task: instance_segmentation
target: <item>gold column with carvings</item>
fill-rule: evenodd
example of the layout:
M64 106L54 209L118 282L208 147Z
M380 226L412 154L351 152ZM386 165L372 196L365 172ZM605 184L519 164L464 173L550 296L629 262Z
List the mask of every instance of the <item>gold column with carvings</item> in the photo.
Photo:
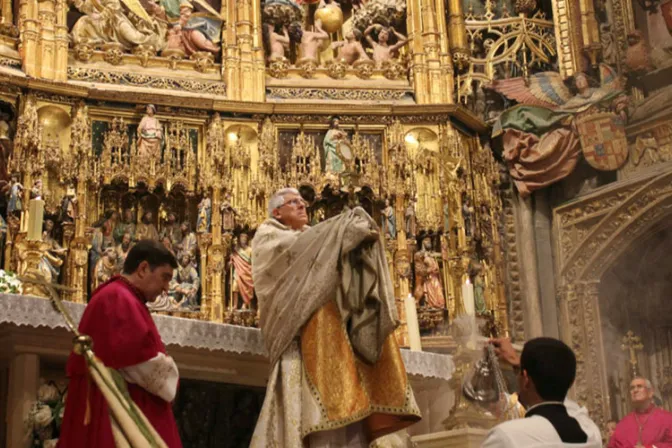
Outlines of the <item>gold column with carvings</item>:
M453 76L454 72L451 53L450 52L450 43L448 39L448 28L446 18L445 4L443 0L436 0L436 23L439 40L439 54L441 70L441 77L444 83L441 90L441 102L452 104L454 101L454 83Z
M74 236L70 242L66 273L66 285L75 291L68 299L78 303L86 303L88 278L88 255L91 245L90 238L86 236L87 220L86 206L88 197L89 182L93 179L93 153L91 131L91 122L86 105L81 101L72 111L71 143L69 152L63 162L61 175L66 184L74 184L77 203L74 227Z
M54 60L54 80L63 82L67 81L68 54L69 38L69 32L67 24L67 15L69 8L68 3L64 0L56 0L55 10L56 20L54 28L55 49Z
M582 26L581 8L570 0L555 0L552 2L553 10L553 18L555 26L555 33L558 44L558 61L561 73L565 78L583 70L583 64L582 60L583 54ZM595 27L597 33L597 25Z
M13 23L13 15L12 0L2 0L0 3L0 23Z
M414 87L417 104L425 104L429 103L428 81L425 50L423 46L422 23L422 19L420 5L420 0L413 0L407 3L407 25L408 33L412 55L412 59L410 65Z
M223 52L223 62L222 66L223 72L223 78L227 87L227 98L231 100L241 100L241 92L239 87L240 81L240 53L237 41L237 32L235 24L237 15L236 0L226 0L222 2L221 13L226 19L226 24L225 40Z
M223 77L227 85L227 97L232 100L259 102L265 101L265 70L264 53L261 36L261 13L257 1L243 0L226 0L222 5L222 15L226 17L225 47L223 53Z
M595 9L593 0L580 0L579 4L581 11L581 29L583 41L583 50L589 58L592 66L596 66L598 62L598 58L601 48L598 24L595 15Z
M453 102L453 69L449 51L444 6L441 0L417 0L408 2L407 17L407 26L412 53L411 70L413 77L415 94L418 104L440 104Z
M19 28L21 35L20 55L22 59L24 72L29 76L57 81L67 81L68 33L66 19L68 8L66 0L22 0L19 4Z
M38 0L20 0L19 7L19 22L18 26L20 33L20 40L19 50L22 60L23 71L29 76L36 76L39 69L39 60L37 59L38 49L38 43L40 35L40 24L38 18Z
M450 45L450 50L455 64L460 70L468 64L470 54L466 30L462 0L448 0L448 7L449 18L448 29L448 33Z

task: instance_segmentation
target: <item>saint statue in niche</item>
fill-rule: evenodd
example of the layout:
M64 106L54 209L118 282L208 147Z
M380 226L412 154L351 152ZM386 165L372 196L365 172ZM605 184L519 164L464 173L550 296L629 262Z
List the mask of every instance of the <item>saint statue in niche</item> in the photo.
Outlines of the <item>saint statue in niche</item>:
M345 169L344 161L342 156L343 146L346 146L345 150L349 154L350 143L346 132L340 128L340 121L338 117L331 118L330 127L324 138L323 146L325 161L325 171L332 173L342 173Z
M155 105L149 104L146 108L146 113L141 120L137 130L138 137L137 146L138 155L141 163L149 163L150 159L158 161L161 155L161 147L163 139L163 133L160 121L155 117L156 109Z

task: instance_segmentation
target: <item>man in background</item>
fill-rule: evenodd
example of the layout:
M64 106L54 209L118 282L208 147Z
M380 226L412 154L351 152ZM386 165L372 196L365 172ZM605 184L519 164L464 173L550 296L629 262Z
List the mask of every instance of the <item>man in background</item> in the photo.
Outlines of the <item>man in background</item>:
M491 430L482 446L484 448L566 447L583 447L597 448L601 446L601 435L599 429L588 416L586 410L566 398L567 393L574 381L576 373L576 357L570 348L560 340L549 338L538 338L527 341L519 358L508 339L498 339L491 341L499 358L512 365L517 372L519 400L526 409L525 418L511 420L500 424Z
M654 392L652 384L648 379L641 377L635 377L630 384L630 395L633 411L625 417L617 424L613 434L607 446L609 448L672 448L672 414L656 406L654 402Z
M93 342L93 351L105 366L119 371L126 381L131 398L170 448L182 448L171 405L176 393L179 377L178 370L172 358L166 355L165 349L155 324L146 306L146 302L153 302L162 292L167 290L177 264L173 255L157 241L144 240L138 242L129 252L124 263L122 275L113 277L96 290L85 310L79 325L80 333L90 336ZM72 352L66 367L70 380L64 417L58 446L65 448L115 448L108 406L100 390L89 376L85 358Z

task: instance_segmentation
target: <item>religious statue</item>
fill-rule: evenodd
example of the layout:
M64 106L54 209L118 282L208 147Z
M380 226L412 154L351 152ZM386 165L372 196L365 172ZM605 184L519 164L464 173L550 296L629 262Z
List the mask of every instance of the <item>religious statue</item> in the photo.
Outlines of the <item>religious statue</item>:
M483 244L487 246L492 246L493 240L492 222L491 220L490 211L487 204L483 203L480 206L479 220L480 236Z
M398 32L392 27L386 28L379 24L370 25L365 31L364 35L370 45L373 49L373 58L377 68L381 68L383 64L393 59L393 55L401 48L407 44L408 40L405 36ZM391 33L395 35L398 41L393 45L390 45L388 41ZM376 42L371 36L371 34L374 30L378 30L378 41Z
M315 31L311 31L303 30L302 26L300 22L293 22L289 28L289 34L293 41L299 42L300 58L306 60L313 60L317 63L320 45L325 41L329 39L329 35L322 29L320 20L315 22Z
M0 181L7 181L8 177L7 168L8 160L12 153L13 148L11 134L11 128L9 123L10 115L6 113L0 113Z
M176 213L170 211L167 216L167 220L162 229L160 235L162 241L166 237L170 240L171 244L176 244L180 242L183 237L181 229L181 226L178 222Z
M362 35L361 31L354 29L345 34L345 41L337 41L332 43L331 46L334 49L338 49L338 59L345 62L350 66L359 60L370 60L369 56L366 53L361 43Z
M440 269L437 259L436 261L437 254L432 251L432 241L430 237L425 237L422 241L422 249L414 254L414 260L416 283L414 292L414 296L418 304L424 299L427 306L432 308L441 309L445 308L445 298L443 292L443 288L440 277Z
M192 230L191 232L189 223L185 221L181 226L181 232L183 236L182 240L178 243L173 246L177 254L178 258L181 258L183 254L188 254L194 261L196 260L197 238L195 233Z
M199 277L196 269L192 263L192 258L189 253L183 252L179 257L179 265L173 280L174 284L172 288L174 298L180 307L195 310L198 306L197 299L197 295L200 285Z
M345 165L343 159L339 153L340 145L351 146L346 132L340 129L340 121L338 117L333 117L330 122L330 127L325 136L323 142L323 146L325 161L325 171L329 173L340 173L345 171Z
M610 65L615 65L618 60L619 45L612 30L612 25L609 23L600 23L600 41L602 49L602 56L604 62Z
M168 236L163 236L161 239L161 244L173 254L173 256L176 256L174 249L174 245L170 237Z
M390 200L386 198L385 203L385 207L382 211L382 227L385 237L392 239L396 239L396 219L394 207L390 204Z
M117 243L121 242L124 235L128 233L131 237L131 241L135 240L136 228L135 220L133 211L130 207L123 210L123 221L115 225L114 232L114 238Z
M466 237L471 237L473 234L473 226L474 224L473 219L474 209L471 203L470 198L465 196L462 207L462 212Z
M75 0L73 4L80 11L85 14L73 25L70 35L75 45L81 44L96 45L111 43L119 44L124 50L131 50L140 45L152 46L157 50L161 50L165 44L166 26L167 22L159 17L160 13L156 10L154 2L149 2L152 6L151 11L147 12L139 1L129 0L122 1L132 12L135 20L131 20L126 14L121 0L104 0L100 1L88 0Z
M416 233L416 200L413 196L409 201L404 213L405 221L405 232L408 237L414 237Z
M146 108L146 113L141 120L138 126L137 131L138 138L137 143L137 148L138 156L142 164L147 164L148 168L150 160L159 161L161 154L163 135L162 127L160 121L155 117L156 109L155 105L149 104Z
M117 250L113 247L108 247L104 252L103 256L97 262L94 269L93 282L92 289L95 290L100 285L108 280L118 272L119 266L117 256Z
M137 241L145 239L159 240L159 235L155 225L153 222L153 213L150 211L146 211L143 215L141 221L137 226L135 237Z
M252 249L248 243L249 237L246 233L240 233L238 244L237 243L231 256L231 260L233 272L233 278L232 291L234 299L234 308L241 304L241 309L250 309L254 293L254 288L252 276Z
M444 201L442 210L443 212L443 229L445 235L449 234L450 228L450 204L448 199L446 198Z
M238 214L236 210L231 203L231 194L227 193L220 207L222 216L222 229L225 233L230 232L235 228L235 218Z
M285 53L290 44L290 38L287 29L283 24L282 29L282 34L276 33L276 26L273 24L265 24L265 33L264 37L267 39L267 43L269 50L268 60L280 60L285 59Z
M611 68L601 63L600 70L602 85L599 89L591 87L587 76L583 73L575 74L574 81L578 92L574 97L564 83L562 76L555 72L537 73L526 78L513 78L494 81L491 87L506 97L522 103L503 111L493 126L493 137L502 137L503 151L502 155L509 168L509 172L521 196L528 197L532 191L545 187L566 177L573 171L581 157L582 150L578 127L574 119L594 113L601 104L614 108L614 116L602 116L606 124L614 129L611 133L587 136L592 140L625 138L624 119L627 98L623 93L621 78ZM613 164L610 169L617 169L627 157L627 142L612 146L610 141L605 141L615 153L600 159L600 163ZM584 151L584 157L588 160L589 153ZM547 90L554 95L546 95ZM604 126L598 123L594 127Z
M212 205L211 200L208 194L209 193L205 193L203 198L198 206L198 213L196 231L198 233L207 233L210 231L211 219L211 213Z
M113 229L112 218L113 212L109 209L97 222L93 224L94 231L92 241L89 258L89 270L90 278L93 278L93 272L98 262L103 255L106 249L114 246Z
M75 192L69 187L65 195L62 199L59 211L59 220L61 223L70 222L74 222L76 218L77 212L77 200L75 196Z
M35 180L32 187L31 186L30 194L30 198L32 199L36 199L41 200L43 195L43 183L41 179L36 179L38 180Z
M125 233L122 237L121 242L117 245L115 249L118 266L118 272L121 272L128 253L132 247L132 237L130 233Z
M7 214L9 215L14 213L19 214L23 210L22 199L23 192L24 188L22 184L18 181L19 178L17 174L12 174L11 179L9 194L9 200L7 210Z
M484 267L482 263L476 262L471 268L473 278L474 298L474 303L476 315L483 315L487 310L487 304L485 290Z
M177 49L183 51L187 57L195 53L202 51L214 54L219 54L220 50L222 19L209 15L193 15L194 7L190 0L181 0L179 7L180 14L178 23L172 27L169 33L166 48L173 50Z
M54 221L48 218L44 223L44 228L42 236L42 240L49 245L48 249L45 252L40 261L39 267L40 271L45 277L46 280L54 283L58 282L58 278L67 252L67 248L63 248L56 240L53 235L54 227Z

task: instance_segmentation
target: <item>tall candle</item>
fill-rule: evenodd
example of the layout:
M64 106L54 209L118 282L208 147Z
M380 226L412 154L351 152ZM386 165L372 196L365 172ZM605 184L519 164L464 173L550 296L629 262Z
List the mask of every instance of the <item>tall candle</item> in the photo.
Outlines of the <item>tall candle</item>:
M409 349L416 351L421 351L421 340L418 320L415 299L410 293L406 298L404 302L406 314L407 329L409 337Z
M465 313L470 316L475 316L474 290L473 285L468 278L462 287L462 295Z
M38 241L42 241L42 232L44 212L44 201L38 198L30 200L29 204L28 227L27 240Z

